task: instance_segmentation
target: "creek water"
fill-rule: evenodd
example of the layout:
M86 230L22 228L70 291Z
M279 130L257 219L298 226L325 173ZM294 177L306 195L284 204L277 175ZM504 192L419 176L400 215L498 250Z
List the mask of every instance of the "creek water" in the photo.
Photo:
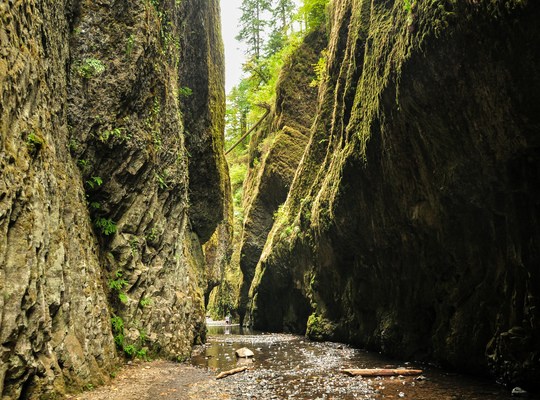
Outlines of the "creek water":
M250 369L246 372L227 377L224 391L233 398L244 399L296 399L300 400L355 399L371 399L458 400L504 400L515 399L508 389L485 380L476 379L444 371L433 367L415 363L403 362L387 359L376 353L372 353L337 343L325 342L311 342L303 337L285 334L269 334L259 333L237 327L224 327L210 326L207 344L201 347L192 360L193 365L206 368L217 373L235 368L241 363L247 363ZM346 368L397 368L399 367L421 369L425 372L419 377L395 377L373 378L350 377L339 371ZM246 346L256 354L252 363L243 359L237 360L235 350Z

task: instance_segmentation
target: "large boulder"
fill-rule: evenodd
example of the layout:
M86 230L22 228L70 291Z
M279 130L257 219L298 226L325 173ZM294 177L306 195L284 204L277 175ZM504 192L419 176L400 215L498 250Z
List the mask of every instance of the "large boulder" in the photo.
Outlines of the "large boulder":
M254 357L254 352L249 349L245 347L238 349L235 352L236 357L241 358L250 358Z

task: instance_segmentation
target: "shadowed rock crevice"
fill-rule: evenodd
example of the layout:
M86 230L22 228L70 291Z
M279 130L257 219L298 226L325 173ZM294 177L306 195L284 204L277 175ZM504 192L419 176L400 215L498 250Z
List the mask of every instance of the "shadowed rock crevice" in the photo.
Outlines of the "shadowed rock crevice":
M224 204L229 191L225 186L229 182L227 165L223 153L223 138L225 107L223 46L221 38L218 1L188 0L181 3L181 8L183 24L179 33L181 51L180 55L181 61L179 71L179 88L181 109L185 117L185 128L186 148L188 152L190 181L189 185L190 197L189 216L195 230L204 244L214 232L219 222L229 213L217 205Z

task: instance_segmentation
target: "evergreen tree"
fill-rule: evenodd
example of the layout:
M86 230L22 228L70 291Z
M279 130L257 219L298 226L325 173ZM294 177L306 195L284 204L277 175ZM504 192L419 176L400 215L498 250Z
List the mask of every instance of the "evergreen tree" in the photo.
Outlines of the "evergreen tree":
M293 0L274 0L275 4L272 11L273 18L273 22L278 28L276 29L281 31L283 35L286 35L290 28L295 9L295 4Z
M247 118L250 108L248 97L249 83L247 80L243 79L239 84L232 89L227 99L227 108L226 117L227 131L226 140L229 145L233 143L245 133L247 129Z
M268 57L276 53L284 47L287 41L288 34L292 27L292 23L295 9L295 4L293 0L274 0L274 3L272 11L272 17L271 24L274 28L271 32L265 47L265 55Z
M242 13L240 20L241 29L236 38L237 40L245 42L248 46L248 54L251 55L256 61L260 58L263 45L265 27L267 26L269 22L265 14L271 11L271 0L243 0L240 9Z
M300 12L303 16L305 25L307 30L311 30L316 28L325 21L326 7L329 1L330 0L303 0L303 6L300 8Z
M269 57L275 54L281 50L285 46L287 37L281 30L273 30L270 34L268 41L265 46L265 57Z

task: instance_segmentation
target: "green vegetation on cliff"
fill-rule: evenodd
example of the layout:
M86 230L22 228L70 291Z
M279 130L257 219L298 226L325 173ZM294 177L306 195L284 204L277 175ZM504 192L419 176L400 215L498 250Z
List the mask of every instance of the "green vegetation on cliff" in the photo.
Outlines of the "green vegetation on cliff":
M330 4L330 31L327 52L317 65L320 87L317 117L310 133L310 140L282 208L260 254L250 290L251 318L256 329L292 330L320 339L343 340L401 357L424 357L452 367L484 374L491 373L507 382L532 384L538 380L538 351L538 338L538 269L537 264L540 235L538 230L537 191L532 190L534 177L524 171L538 168L538 96L540 84L536 71L540 58L536 43L540 33L534 21L540 14L539 4L525 1L476 1L386 2L335 0Z
M259 50L257 57L250 58L244 65L245 76L237 86L232 89L227 99L226 126L226 148L228 149L242 137L264 114L265 108L259 105L272 105L276 100L276 90L279 86L290 85L290 79L283 79L279 84L279 79L283 66L301 44L306 34L316 29L324 19L327 0L313 0L305 1L300 9L294 12L294 5L289 1L279 0L272 7L269 1L245 1L243 18L247 27L257 23L261 24L261 28L272 23L280 33L281 37L279 44L272 46L272 33L268 38L266 46L262 35L255 44L250 35L240 35L239 39L248 41L249 46L248 53L257 53L258 48L267 47L267 52L263 55ZM242 217L241 202L242 185L238 184L244 180L243 172L247 170L247 162L250 167L260 162L259 157L251 154L247 160L246 156L249 149L259 147L261 138L250 142L249 138L238 145L230 154L228 160L232 171L233 189L233 197L235 201L235 215ZM251 12L253 7L263 10L272 10L272 14L267 14L265 20L260 14L257 19L257 13ZM316 67L307 61L305 65L304 73L311 77ZM294 23L301 22L299 31L294 31ZM299 115L298 118L312 117ZM310 27L306 32L304 26Z
M192 345L205 339L204 312L207 292L217 284L230 253L231 215L228 173L223 152L225 103L223 54L218 0L98 2L47 2L29 1L0 4L0 260L0 398L52 398L105 383L123 357L160 357L182 361L190 356Z
M276 42L276 30L269 36L266 45L258 44L267 50L248 60L244 67L245 77L231 92L228 99L226 144L229 149L254 128L250 136L231 150L227 156L231 171L235 224L234 253L222 286L211 297L210 308L213 317L221 317L229 311L236 312L242 321L247 307L248 294L255 266L273 221L273 215L286 196L308 139L308 134L316 112L317 88L311 83L317 80L317 66L323 56L323 49L326 43L325 30L320 26L314 27L314 21L324 21L325 9L319 5L326 2L305 2L300 11L284 17L282 11L293 5L285 1L275 3L274 13L267 13L268 21L278 18L273 24L279 32L280 40ZM254 14L246 13L244 19L254 18ZM299 30L294 33L293 24ZM232 294L226 289L234 290Z

